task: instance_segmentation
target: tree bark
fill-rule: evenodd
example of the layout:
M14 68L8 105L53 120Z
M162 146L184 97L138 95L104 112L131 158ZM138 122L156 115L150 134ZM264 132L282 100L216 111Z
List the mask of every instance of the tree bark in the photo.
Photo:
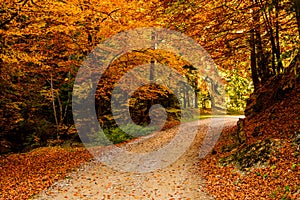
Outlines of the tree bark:
M257 61L256 60L257 68L257 73L260 78L261 78L261 82L264 83L269 75L269 71L267 69L267 62L265 58L265 55L263 49L262 41L260 31L260 29L255 29L255 36L256 38L254 40L255 44L254 44L257 51L255 58Z
M253 28L250 32L250 51L251 69L251 73L254 86L254 89L256 92L259 87L260 83L258 76L256 61L256 56L255 39L255 31Z
M300 1L298 0L294 0L294 4L296 15L298 30L299 36L300 38Z
M195 91L195 102L194 107L197 108L198 108L198 93L199 92Z
M275 31L276 47L276 52L277 68L277 73L279 73L283 70L283 66L281 58L280 44L279 33L279 0L276 0L275 3L275 10L276 20Z
M150 65L150 72L149 79L152 84L154 80L155 66L155 61L152 57ZM155 51L156 47L156 36L154 32L153 31L151 37L152 43L153 41L152 47Z
M51 93L52 103L53 113L55 121L56 127L56 132L57 130L56 135L58 140L59 138L59 134L58 136L59 128L59 123L57 113L56 111L55 98L53 83L53 77L51 74L50 85Z
M150 74L149 79L152 84L154 80L154 74L155 62L152 58L150 65Z
M189 90L189 88L187 88L186 91L187 105L187 107L191 107L190 104Z
M187 106L186 95L186 90L185 92L186 88L184 86L184 89L183 94L184 94L183 98L184 108L188 107Z

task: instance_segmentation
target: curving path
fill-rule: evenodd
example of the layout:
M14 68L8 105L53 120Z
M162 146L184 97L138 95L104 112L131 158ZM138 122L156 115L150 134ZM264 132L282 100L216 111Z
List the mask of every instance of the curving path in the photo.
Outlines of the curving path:
M234 126L239 117L231 117L229 118L220 118L212 123L212 119L207 119L195 122L191 122L185 123L187 130L191 127L195 127L195 123L199 127L197 134L188 150L172 164L164 168L149 172L137 173L139 172L126 172L113 169L98 161L93 161L83 166L67 176L64 180L57 182L48 189L37 196L33 199L80 199L99 200L104 199L129 200L133 199L158 200L177 200L211 199L215 199L203 191L204 181L197 172L195 165L199 159L199 151L202 146L200 156L205 156L205 154L211 150L211 146L217 138L222 127L222 123L225 122L225 126ZM159 132L151 136L141 138L123 146L127 151L141 153L150 152L159 149L170 142L178 130L174 128L169 130ZM209 136L205 137L206 130L211 130ZM204 136L207 148L202 144ZM129 162L137 162L131 160Z

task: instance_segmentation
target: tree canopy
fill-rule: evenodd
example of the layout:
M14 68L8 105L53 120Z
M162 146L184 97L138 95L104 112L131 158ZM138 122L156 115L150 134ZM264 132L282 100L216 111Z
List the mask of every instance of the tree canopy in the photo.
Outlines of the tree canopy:
M188 2L179 0L150 1L136 0L127 1L61 0L48 1L22 0L1 0L0 13L0 33L1 99L0 116L1 122L0 137L5 139L7 144L14 143L14 150L19 150L28 145L45 145L49 139L59 138L74 133L71 104L72 88L78 70L89 53L101 42L122 31L143 27L161 27L181 32L192 38L208 51L217 65L227 92L227 110L240 111L245 108L245 101L253 90L257 91L270 78L292 70L297 77L300 71L291 65L299 53L299 36L300 32L299 5L298 0L273 0L219 1L197 0ZM180 100L188 108L206 107L207 101L214 103L210 90L217 87L214 83L210 84L206 77L196 76L190 63L166 52L148 50L126 54L114 61L107 72L107 78L100 80L96 96L101 105L96 105L100 122L111 118L111 112L109 108L110 99L114 83L120 79L122 75L134 66L153 62L171 66L187 79L192 88L182 89ZM153 88L149 98L162 100L163 96L171 96L170 92L161 88ZM134 102L144 101L143 90L136 94ZM147 118L148 109L142 115Z

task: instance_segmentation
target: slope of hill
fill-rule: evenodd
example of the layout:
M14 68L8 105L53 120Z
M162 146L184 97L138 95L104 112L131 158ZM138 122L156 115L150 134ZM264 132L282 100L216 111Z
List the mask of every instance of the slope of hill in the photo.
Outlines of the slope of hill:
M246 119L240 119L237 126L223 131L222 135L212 154L199 162L200 170L207 180L207 189L215 195L216 199L300 199L300 129L300 85L299 76L294 73L287 73L269 80L267 84L262 87L254 94L250 97L246 111ZM296 66L297 62L293 66L295 70L300 65Z

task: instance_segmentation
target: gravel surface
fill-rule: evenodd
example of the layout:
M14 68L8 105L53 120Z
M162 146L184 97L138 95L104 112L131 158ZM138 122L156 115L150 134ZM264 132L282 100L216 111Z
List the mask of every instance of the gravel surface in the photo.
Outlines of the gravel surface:
M58 181L46 190L37 195L34 199L88 199L93 200L110 199L123 200L140 199L177 200L211 199L215 199L203 190L204 181L198 174L194 166L198 160L211 150L212 146L219 136L224 121L224 126L234 126L239 117L232 117L230 118L220 118L215 121L211 121L215 119L207 119L195 122L191 122L185 123L186 131L193 127L197 127L198 131L189 148L173 163L163 168L148 172L126 171L119 170L96 160L92 161L66 176L64 180ZM134 153L144 153L156 151L169 144L178 134L178 128L173 128L168 130L159 132L139 139L120 146L124 150ZM113 147L105 147L102 151L113 151ZM135 163L138 160L127 160L127 162ZM129 157L124 157L124 160L129 159ZM206 134L209 129L211 131Z

